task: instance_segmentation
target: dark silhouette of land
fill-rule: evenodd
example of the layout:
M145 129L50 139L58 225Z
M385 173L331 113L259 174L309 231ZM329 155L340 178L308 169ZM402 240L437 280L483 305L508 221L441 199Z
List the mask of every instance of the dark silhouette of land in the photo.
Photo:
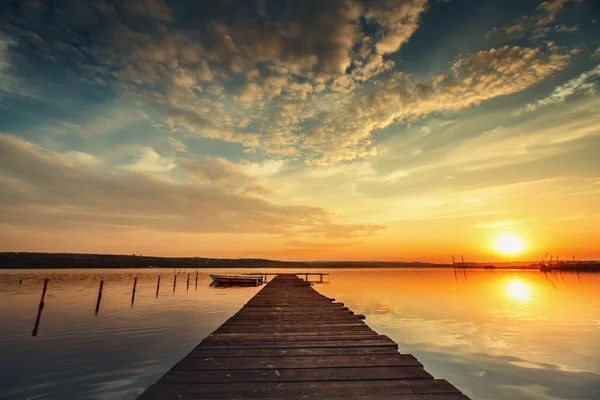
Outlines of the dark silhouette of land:
M76 254L66 253L35 253L13 252L0 253L0 269L48 269L71 268L75 269L84 268L201 268L296 268L305 269L311 267L306 262L290 262L260 259L227 259L192 257L161 257L137 255Z
M230 259L198 257L159 257L155 256L61 253L5 252L0 252L0 269L57 269L104 268L207 268L215 269L220 268L238 268L255 269L278 268L291 268L302 270L309 268L329 269L342 268L458 268L481 269L528 269L582 271L600 271L600 263L595 261L564 262L549 264L522 262L478 263L470 262L466 263L444 264L421 262L350 261L314 261L306 262L284 261L252 258Z

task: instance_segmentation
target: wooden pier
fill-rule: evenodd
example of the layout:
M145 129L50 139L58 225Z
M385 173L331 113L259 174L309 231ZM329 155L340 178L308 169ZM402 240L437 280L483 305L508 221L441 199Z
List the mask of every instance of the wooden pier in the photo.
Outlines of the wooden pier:
M307 283L294 275L278 275L261 290L237 313L211 334L137 399L143 400L208 399L338 399L469 400L466 396L445 380L434 379L412 355L399 353L397 344L387 337L376 333L363 322L364 316L356 315L341 303L320 294Z

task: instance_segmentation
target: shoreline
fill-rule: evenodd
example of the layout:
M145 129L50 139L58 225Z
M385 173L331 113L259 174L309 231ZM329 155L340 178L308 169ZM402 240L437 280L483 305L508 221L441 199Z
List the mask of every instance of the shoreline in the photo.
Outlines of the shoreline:
M595 261L564 262L553 264L544 264L526 261L474 263L475 262L448 264L422 262L384 261L285 261L250 258L231 259L219 258L191 257L165 257L132 255L61 253L0 252L0 270L25 269L94 269L165 268L193 268L218 269L235 268L258 269L274 268L285 269L348 269L407 268L440 269L445 268L464 269L505 270L509 269L524 270L539 270L543 272L560 271L566 271L579 272L583 271L600 272L600 262Z

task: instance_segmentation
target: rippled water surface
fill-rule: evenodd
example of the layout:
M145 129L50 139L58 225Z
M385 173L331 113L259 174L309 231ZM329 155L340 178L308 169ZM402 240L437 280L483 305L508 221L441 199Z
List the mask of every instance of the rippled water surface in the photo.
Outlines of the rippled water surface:
M315 289L347 304L354 312L366 314L369 326L398 342L401 352L414 354L434 376L447 379L474 399L600 399L600 274L542 274L536 271L513 271L397 269L336 270L331 270L324 284L314 285ZM207 270L198 270L198 282L196 286L196 270L178 272L175 289L173 270L148 269L144 270L12 270L0 274L0 399L133 399L236 311L261 288L257 287L229 288L211 288ZM45 306L40 318L37 335L32 337L44 278L50 279ZM97 315L96 308L100 280L104 281L103 294ZM138 277L134 303L131 298L134 277ZM158 296L156 292L158 275L162 280ZM240 273L256 272L229 270Z

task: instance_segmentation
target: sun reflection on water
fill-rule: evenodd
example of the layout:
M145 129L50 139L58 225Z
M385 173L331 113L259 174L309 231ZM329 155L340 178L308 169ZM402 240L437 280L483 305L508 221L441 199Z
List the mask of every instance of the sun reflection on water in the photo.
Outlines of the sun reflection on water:
M516 301L523 302L529 299L531 292L530 286L523 282L517 279L513 279L507 283L506 288L506 294L511 298Z

